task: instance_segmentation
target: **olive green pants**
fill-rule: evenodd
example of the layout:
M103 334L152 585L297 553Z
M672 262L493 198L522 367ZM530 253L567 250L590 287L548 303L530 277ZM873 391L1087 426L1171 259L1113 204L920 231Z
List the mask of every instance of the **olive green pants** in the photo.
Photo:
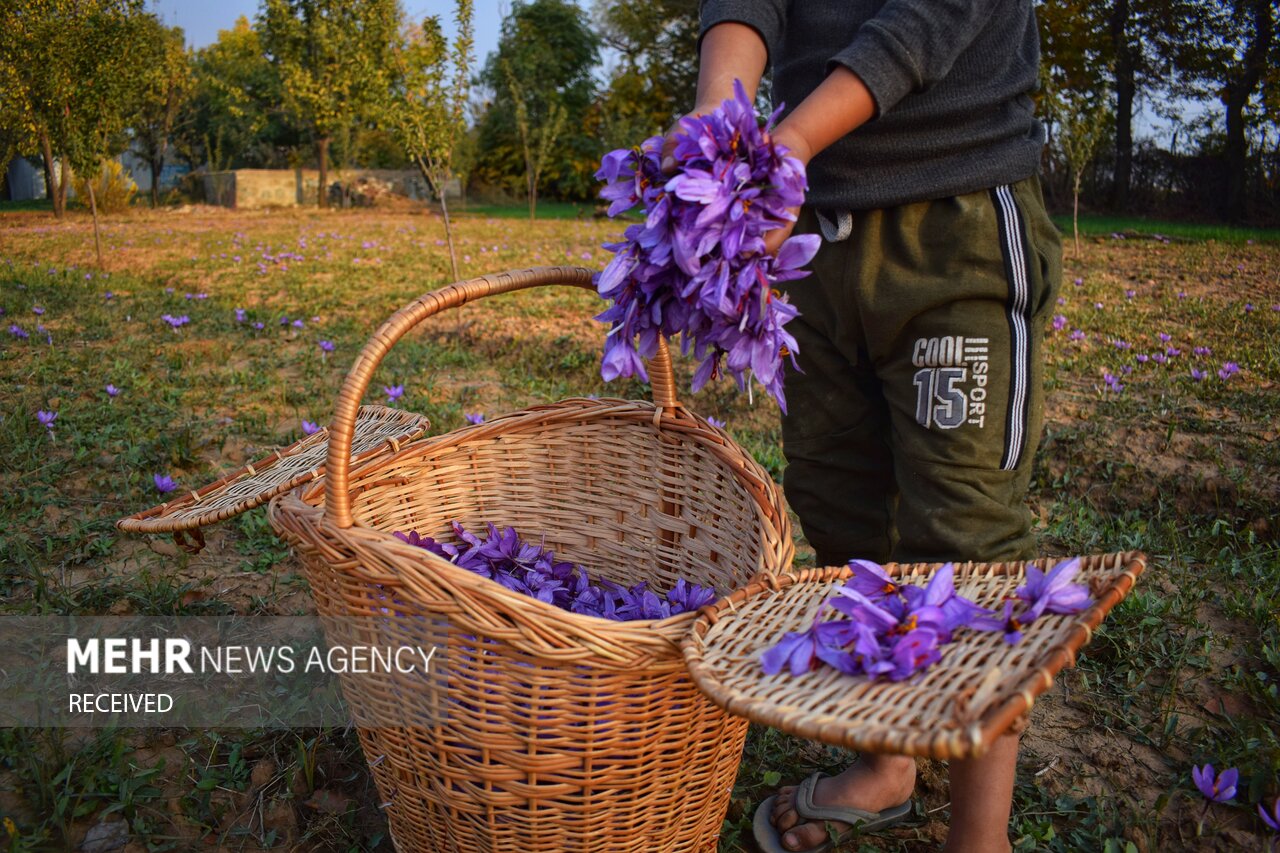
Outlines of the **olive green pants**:
M1010 560L1034 557L1031 513L1024 502L1041 429L1043 406L1041 348L1045 322L1054 307L1061 276L1061 239L1045 210L1037 178L1010 186L884 210L854 212L847 240L825 243L810 265L814 275L786 285L787 293L802 315L787 326L797 339L799 372L789 368L784 382L790 412L783 420L786 495L822 565L837 565L855 557L879 561ZM796 233L818 232L818 216L806 207Z

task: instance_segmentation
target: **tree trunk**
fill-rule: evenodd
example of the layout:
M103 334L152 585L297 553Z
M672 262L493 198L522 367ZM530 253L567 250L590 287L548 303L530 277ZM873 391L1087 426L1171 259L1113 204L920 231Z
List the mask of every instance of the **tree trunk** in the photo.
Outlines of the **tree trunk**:
M150 163L151 178L150 199L151 208L154 209L158 207L159 203L159 181L164 161L154 161Z
M447 207L446 193L443 186L437 186L433 180L429 171L421 157L415 158L420 171L430 187L436 192L440 199L446 232L446 236L450 258L452 275L455 282L460 280L450 220Z
M328 208L328 154L331 137L323 136L317 140L319 169L318 203L320 208Z
M68 160L65 153L60 162L60 170L61 176L57 188L57 199L55 204L65 213L68 194L68 189L71 179L71 174Z
M1247 163L1247 144L1244 112L1265 71L1274 36L1274 25L1270 0L1254 0L1249 5L1253 16L1254 32L1246 50L1239 76L1228 80L1223 97L1226 114L1226 134L1225 157L1227 172L1226 218L1232 222L1242 222L1247 215L1246 181Z
M46 193L52 204L55 218L62 218L65 210L59 203L59 198L55 167L50 140L47 131L41 131L40 140L44 164L44 173L46 188Z
M529 214L530 221L535 221L536 217L537 175L532 171L529 172L528 187Z
M1073 220L1074 258L1078 259L1080 254L1079 233L1078 218L1080 190L1082 178L1081 174L1077 172L1074 178L1073 189Z
M1115 116L1115 167L1111 204L1116 210L1123 210L1128 206L1132 167L1132 117L1136 88L1136 61L1129 37L1130 17L1129 0L1115 0L1110 20L1110 32L1115 58L1116 111Z
M95 178L90 178L86 183L88 188L93 222L95 246L98 265L100 269L103 263L99 228L99 224L94 187Z

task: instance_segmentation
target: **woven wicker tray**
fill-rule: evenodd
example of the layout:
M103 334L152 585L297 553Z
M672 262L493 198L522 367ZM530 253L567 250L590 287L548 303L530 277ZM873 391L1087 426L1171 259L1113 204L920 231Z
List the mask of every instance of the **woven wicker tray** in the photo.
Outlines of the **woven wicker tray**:
M329 440L328 429L321 430L241 468L200 489L115 522L118 528L129 533L173 533L179 544L188 550L197 551L204 545L199 528L221 521L266 503L273 497L320 476L325 469ZM402 444L422 436L428 427L428 420L422 415L381 406L360 406L355 423L350 459L355 464L384 449L398 450ZM196 543L190 545L183 534L190 531Z
M897 683L844 674L825 666L795 678L786 671L770 677L761 669L760 654L778 642L785 632L806 630L835 586L851 576L848 567L760 575L749 586L702 610L682 648L693 677L703 691L728 712L799 736L856 750L953 759L980 755L1025 712L1064 666L1073 665L1075 652L1091 638L1092 631L1129 591L1145 567L1145 554L1133 552L1083 557L1077 581L1088 584L1096 603L1087 611L1069 616L1046 614L1026 628L1021 643L1007 646L999 632L960 631L944 649L942 659L916 678ZM956 590L987 607L995 607L1024 581L1026 566L1046 569L1047 560L1026 563L956 564ZM940 564L887 566L889 572L923 585Z

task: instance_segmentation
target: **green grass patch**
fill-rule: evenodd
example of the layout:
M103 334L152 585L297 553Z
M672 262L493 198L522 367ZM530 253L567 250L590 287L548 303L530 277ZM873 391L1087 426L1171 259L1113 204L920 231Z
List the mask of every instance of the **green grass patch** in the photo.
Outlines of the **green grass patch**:
M1089 214L1080 216L1079 223L1081 235L1093 237L1119 235L1125 238L1151 238L1164 237L1181 241L1201 241L1214 240L1231 244L1280 242L1280 229L1243 227L1211 223L1200 223L1154 219L1144 217ZM1073 232L1072 217L1068 213L1053 216L1055 223L1065 236L1070 236Z

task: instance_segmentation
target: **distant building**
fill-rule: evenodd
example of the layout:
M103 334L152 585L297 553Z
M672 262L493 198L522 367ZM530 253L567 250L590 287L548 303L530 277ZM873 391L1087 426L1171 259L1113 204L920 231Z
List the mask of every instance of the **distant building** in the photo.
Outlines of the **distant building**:
M5 175L5 183L7 198L14 201L22 201L46 198L46 190L43 169L34 165L25 157L15 157L9 162Z

